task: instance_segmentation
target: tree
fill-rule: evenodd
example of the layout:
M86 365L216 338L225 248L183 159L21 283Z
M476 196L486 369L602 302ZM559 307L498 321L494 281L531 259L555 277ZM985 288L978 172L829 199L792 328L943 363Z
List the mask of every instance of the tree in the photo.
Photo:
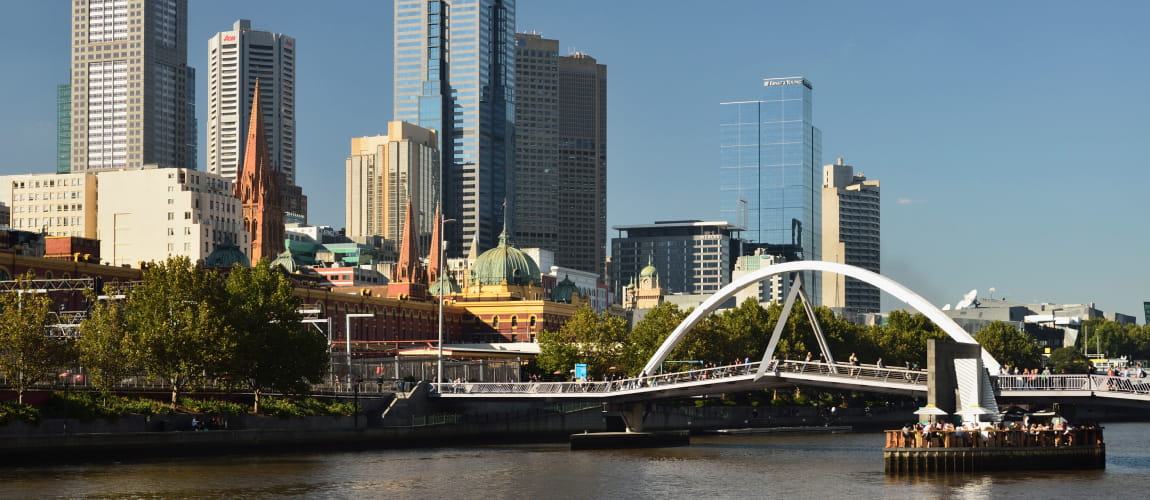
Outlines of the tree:
M51 300L46 294L32 291L30 282L35 276L30 272L16 280L16 289L0 295L0 373L17 392L18 402L22 404L25 392L35 384L50 377L58 366L66 361L69 347L63 339L49 337L46 331L46 326L52 323Z
M134 337L129 330L123 302L117 301L102 301L90 296L94 304L88 317L80 325L80 337L77 343L81 363L86 369L90 383L100 391L106 393L110 392L114 385L125 376L137 373L139 368L138 351L131 344Z
M884 358L884 362L889 366L910 363L922 365L925 361L928 339L950 340L946 333L921 313L912 314L897 309L889 314L885 325L868 327L863 334Z
M637 375L671 333L686 317L687 313L679 309L676 304L665 302L647 311L641 320L636 324L629 334L623 350L621 365L626 372L632 375Z
M259 413L260 394L265 388L288 393L301 393L307 391L308 383L320 381L326 372L328 363L326 339L304 328L298 310L300 301L294 296L291 282L262 261L253 267L234 266L226 281L225 288L227 293L229 330L234 336L234 346L226 363L225 371L233 380L242 383L253 392L253 411Z
M604 312L597 314L587 306L583 306L564 324L560 331L553 334L545 331L540 336L540 354L536 361L539 367L546 372L555 372L565 373L576 363L586 363L588 367L588 377L599 378L608 372L610 367L621 364L624 344L627 336L627 325L623 319Z
M220 373L226 364L229 354L235 347L228 314L225 309L227 304L223 282L217 274L193 265L186 256L170 257L164 262L152 264L144 270L142 283L131 290L126 303L126 324L131 336L131 357L140 360L143 368L150 376L166 380L171 389L171 403L175 405L181 392L210 376Z
M1086 356L1073 347L1065 347L1053 350L1048 360L1052 366L1054 373L1079 374L1088 373L1090 362Z
M978 331L974 337L977 342L1000 363L1023 368L1037 368L1042 365L1042 349L1034 338L1005 322L995 321Z

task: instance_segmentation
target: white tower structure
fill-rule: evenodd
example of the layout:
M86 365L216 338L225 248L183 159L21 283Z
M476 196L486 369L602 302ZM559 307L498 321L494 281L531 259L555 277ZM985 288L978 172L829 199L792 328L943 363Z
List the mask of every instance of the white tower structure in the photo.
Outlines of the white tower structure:
M281 174L288 185L295 185L295 39L282 34L251 29L251 21L242 19L235 22L232 30L218 33L209 40L208 116L207 131L207 170L234 181L243 158L253 91L258 78L268 144L269 160L274 171Z

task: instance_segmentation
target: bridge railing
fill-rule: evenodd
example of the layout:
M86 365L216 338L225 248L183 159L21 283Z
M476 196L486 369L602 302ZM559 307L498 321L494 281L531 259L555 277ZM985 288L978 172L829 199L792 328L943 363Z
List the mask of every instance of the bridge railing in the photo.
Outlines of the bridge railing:
M1032 391L1036 392L1051 391L1111 392L1116 393L1150 395L1150 379L1146 378L1102 375L1087 375L1083 374L1065 375L1000 375L993 378L997 390L1012 391Z
M693 382L702 382L738 376L751 375L757 372L760 362L755 362L661 374L608 381L482 383L457 382L446 382L439 388L441 393L448 394L514 394L607 393ZM768 365L768 369L772 369L774 365L773 361Z
M841 363L829 364L824 362L784 360L779 367L780 372L829 376L844 378L866 379L890 383L906 383L918 385L926 384L927 372L923 370L913 370L901 368L881 367L877 365L852 365L848 363Z
M1091 391L1093 385L1089 375L1001 375L997 377L997 386L999 390L1024 391Z
M696 369L609 381L476 383L466 382L445 382L438 389L441 394L567 394L571 393L600 394L685 384L703 384L733 377L747 377L756 375L762 362L751 362L701 369ZM767 374L781 376L796 374L805 375L816 375L848 379L863 379L889 383L926 384L927 371L880 367L875 365L852 365L845 363L832 364L816 362L781 360L770 360L767 366Z
M1106 392L1115 392L1133 394L1150 394L1150 379L1139 377L1131 377L1100 375L1091 375L1090 378L1095 391Z

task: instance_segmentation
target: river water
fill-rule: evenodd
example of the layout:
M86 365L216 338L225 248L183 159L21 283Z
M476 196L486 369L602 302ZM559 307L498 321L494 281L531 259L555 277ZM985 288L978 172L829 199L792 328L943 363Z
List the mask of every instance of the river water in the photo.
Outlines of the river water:
M637 450L569 451L565 444L541 444L222 457L72 465L0 468L0 498L254 498L277 497L324 498L740 498L935 498L1143 498L1150 490L1150 423L1123 423L1106 425L1107 469L1100 471L980 473L907 478L887 477L883 470L881 433L735 436L693 436L690 447Z

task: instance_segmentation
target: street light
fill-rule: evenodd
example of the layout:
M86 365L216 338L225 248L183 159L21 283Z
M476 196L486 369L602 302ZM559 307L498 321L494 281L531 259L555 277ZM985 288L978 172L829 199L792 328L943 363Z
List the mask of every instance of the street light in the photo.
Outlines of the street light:
M439 391L443 381L443 358L444 326L443 296L444 294L444 279L443 268L445 257L445 250L446 242L444 238L444 228L447 222L455 222L457 219L444 219L440 221L439 235L440 241L440 252L438 264L438 279L439 283L438 296L438 346L437 365L436 390Z
M346 363L347 370L346 375L350 388L352 383L351 378L351 359L350 336L350 326L351 318L361 318L374 317L374 313L347 313L345 316L346 325L345 332L345 341Z

